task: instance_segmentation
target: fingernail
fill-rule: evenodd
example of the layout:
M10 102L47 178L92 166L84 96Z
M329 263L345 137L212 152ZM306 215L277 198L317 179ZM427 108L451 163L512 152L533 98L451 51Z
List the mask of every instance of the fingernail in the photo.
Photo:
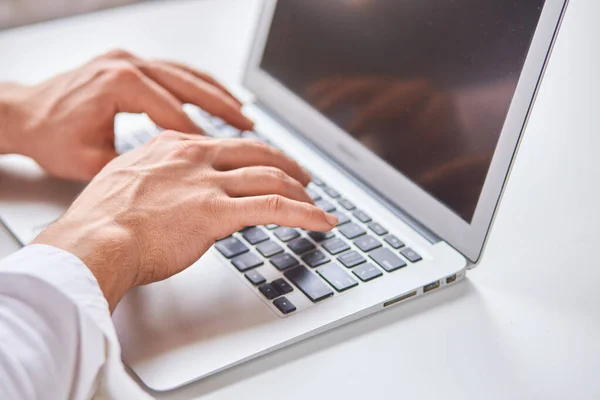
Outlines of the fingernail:
M310 183L312 180L312 175L309 171L304 168L302 168L304 172L305 176L307 182Z
M247 130L253 130L255 125L254 121L244 116L246 124L247 124L248 128Z
M334 215L327 213L326 215L326 219L328 223L334 227L339 223L339 219Z

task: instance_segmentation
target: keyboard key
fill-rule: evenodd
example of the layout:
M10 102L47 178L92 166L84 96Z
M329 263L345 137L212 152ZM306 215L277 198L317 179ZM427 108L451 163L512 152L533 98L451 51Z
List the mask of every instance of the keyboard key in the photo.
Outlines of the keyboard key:
M287 227L278 227L274 232L275 236L277 236L281 241L286 242L298 238L301 234L295 229Z
M247 242L254 245L269 239L268 235L260 228L256 227L249 227L242 231L242 235Z
M395 249L399 249L405 246L405 244L399 239L396 236L392 235L387 235L384 239L389 245Z
M387 234L388 232L385 228L378 223L377 222L373 222L368 225L369 229L379 236L381 236Z
M216 138L239 138L241 134L241 131L234 127L230 125L222 125L224 126L218 128L218 132L215 135Z
M277 292L281 294L285 294L289 293L293 291L293 287L286 281L282 278L281 278L271 282L271 286L276 289Z
M266 228L270 230L273 230L279 227L279 225L275 224L268 224L270 225L266 225Z
M366 262L366 260L362 255L355 251L351 251L341 255L337 258L344 266L348 268L352 268L365 262Z
M256 248L260 254L267 258L271 257L278 254L282 253L284 250L280 245L273 241L268 241L260 244L256 247Z
M263 261L258 256L250 252L246 252L248 253L243 254L232 259L232 263L240 272L244 272L250 269L263 265Z
M356 208L354 204L347 200L342 198L343 199L339 199L338 202L343 208L350 211L350 210L354 210Z
M358 282L349 275L340 267L336 263L331 263L318 268L317 273L339 292L342 292L358 285Z
M324 186L325 184L322 180L317 177L313 175L312 178L312 183L313 183L318 186Z
M265 138L262 137L255 132L251 131L242 131L240 135L242 138L260 141L263 142L265 142Z
M311 231L307 233L313 240L319 243L327 239L333 238L335 235L332 231L326 232L315 232Z
M270 284L266 283L262 284L258 287L259 290L267 299L271 300L276 298L280 295L279 294Z
M309 196L313 201L317 201L321 199L322 198L319 193L318 193L314 190L310 188L307 188L306 191Z
M356 210L353 214L357 219L363 223L367 223L371 221L371 219L369 215L360 210Z
M350 249L349 245L341 239L334 238L326 241L322 243L322 245L330 254L335 255L343 252L349 249Z
M248 247L245 246L241 241L234 237L230 237L216 242L215 246L218 251L224 256L229 259L230 259L244 253L249 251Z
M245 276L254 286L259 285L266 282L266 280L259 272L255 270L251 270L245 274Z
M345 237L349 239L353 239L360 236L365 234L366 232L362 227L354 223L350 223L343 226L342 226L338 229L340 233L342 233Z
M315 204L318 208L320 208L326 212L332 212L336 210L335 206L333 204L326 200L318 200L320 201L316 201Z
M295 240L291 242L289 242L288 247L295 253L299 255L315 249L316 248L314 244L307 239L305 238L301 238Z
M291 255L287 253L282 253L271 258L270 261L278 270L282 271L292 267L298 265L299 263L297 259Z
M288 314L292 312L296 311L296 307L285 297L281 297L273 301L273 304L284 314Z
M383 274L379 269L369 262L368 264L364 264L353 269L352 272L360 279L365 282L369 281L378 277L382 276Z
M322 251L318 250L313 252L312 252L303 256L302 255L302 260L309 266L312 268L328 263L330 260Z
M332 213L334 215L338 218L339 221L337 225L338 226L345 224L349 222L350 222L350 218L345 214L341 212L337 211Z
M382 245L378 240L373 237L369 235L366 235L355 240L354 243L358 248L364 252L368 252L377 248L381 247Z
M388 272L391 272L400 268L404 267L408 264L388 248L380 248L370 253L370 257L381 267Z
M332 198L336 198L340 197L340 196L339 192L338 192L332 188L324 185L323 190L326 194Z
M290 281L313 302L317 302L333 295L333 291L310 271L306 266L298 266L284 273L284 276Z
M219 128L220 128L226 125L225 121L222 119L221 118L210 115L209 116L210 121L214 127Z
M408 260L414 263L419 261L422 260L421 256L418 254L413 250L409 248L408 248L401 250L401 254L405 256Z

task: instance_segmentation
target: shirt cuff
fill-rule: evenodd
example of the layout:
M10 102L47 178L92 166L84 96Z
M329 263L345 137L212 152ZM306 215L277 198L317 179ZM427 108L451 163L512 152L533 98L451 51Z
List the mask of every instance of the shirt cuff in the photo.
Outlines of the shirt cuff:
M106 339L107 352L100 391L105 391L109 398L150 398L127 374L121 360L121 351L116 332L110 315L109 306L94 275L80 259L71 253L48 245L34 244L25 247L16 253L10 256L1 263L0 272L29 276L43 281L55 288L69 298L88 317L93 321L103 333Z
M108 326L114 332L110 318L109 306L103 294L95 277L92 273L80 259L72 254L49 245L36 244L27 246L3 261L0 271L5 273L9 272L14 274L25 275L38 278L51 285L68 297L76 304L86 310L94 320L104 328L108 321Z

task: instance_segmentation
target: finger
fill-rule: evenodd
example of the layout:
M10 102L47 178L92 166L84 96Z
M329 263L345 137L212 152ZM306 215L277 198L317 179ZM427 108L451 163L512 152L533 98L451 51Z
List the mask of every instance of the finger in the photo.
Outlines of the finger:
M144 74L162 86L182 102L193 104L222 119L231 125L242 130L250 130L254 128L254 123L242 114L240 104L224 93L217 87L212 84L202 80L184 71L168 66L146 62L136 64Z
M216 147L216 152L213 161L213 167L218 170L224 171L253 166L269 166L278 168L305 186L312 180L311 175L295 161L276 148L256 140L244 139L224 139L213 142Z
M228 195L232 197L245 197L275 194L297 201L312 204L314 203L302 185L296 180L292 178L283 171L273 167L246 167L229 171L223 173L223 188Z
M225 94L241 106L244 104L236 97L222 84L214 78L209 74L195 69L187 65L181 63L170 61L160 60L156 60L157 63L170 66L175 68L186 72L196 77L197 78L209 83L221 90Z
M219 82L207 73L195 69L187 65L181 63L165 60L152 60L151 63L159 65L169 66L186 72L216 87L233 100L241 107L243 103L240 101ZM136 65L143 66L144 62L142 59L127 51L116 49L118 50L113 50L101 56L106 58L124 60L128 61Z
M170 129L182 132L203 134L203 132L190 118L182 109L182 103L165 89L142 73L138 73L135 78L130 78L116 89L118 111L122 112L141 113L145 113L160 127L166 129Z
M323 232L329 231L337 225L338 219L333 215L327 213L313 205L289 199L285 197L277 195L266 195L268 196L248 197L233 199L233 212L236 219L239 223L240 227L249 226L275 224L282 226L301 228L314 231Z

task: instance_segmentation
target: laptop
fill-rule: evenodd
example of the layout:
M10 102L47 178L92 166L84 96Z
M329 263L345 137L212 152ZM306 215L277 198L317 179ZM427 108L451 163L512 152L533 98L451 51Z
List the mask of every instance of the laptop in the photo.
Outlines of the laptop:
M169 280L131 290L113 313L126 364L144 385L156 391L171 390L365 316L459 283L479 261L568 0L533 0L517 2L407 0L402 2L387 0L322 1L318 0L265 0L243 83L257 99L245 108L257 124L254 132L241 132L195 107L187 106L186 111L211 137L260 139L280 148L312 172L314 177L307 190L318 206L337 215L341 223L329 233L308 232L294 227L267 226L249 227L220 241L194 265ZM44 190L73 194L81 189L78 185L46 180L32 191L26 202L3 200L2 219L23 243L64 211L66 201L58 194L39 200ZM132 126L127 135L118 136L117 147L122 153L159 133L159 128ZM33 166L24 165L14 183L41 180Z

